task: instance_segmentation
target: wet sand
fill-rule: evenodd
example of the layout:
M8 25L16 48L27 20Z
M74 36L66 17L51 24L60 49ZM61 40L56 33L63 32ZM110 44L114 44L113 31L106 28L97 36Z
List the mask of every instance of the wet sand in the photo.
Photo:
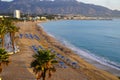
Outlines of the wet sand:
M18 44L20 48L20 52L16 54L10 56L10 59L11 63L7 66L9 67L5 67L1 75L2 75L3 79L6 80L35 80L35 76L30 67L30 62L33 60L32 55L35 54L31 47L32 45L36 45L36 46L40 45L47 49L47 48L51 48L55 50L58 53L62 55L66 58L68 58L72 61L77 63L80 67L80 68L75 69L64 60L63 60L59 58L58 59L64 62L67 67L68 68L63 68L56 66L57 70L53 75L52 73L52 78L50 79L47 78L46 80L120 80L117 77L105 71L101 70L90 64L83 59L78 56L79 55L74 54L74 52L63 45L61 44L56 40L52 37L49 36L42 28L37 26L37 23L39 22L19 22L16 24L19 28L20 26L20 30L19 33L16 34L16 36L19 36L20 33L24 34L29 33L38 35L40 38L40 40L39 41L35 39L29 39L24 37L22 38L18 38L16 39L16 43Z

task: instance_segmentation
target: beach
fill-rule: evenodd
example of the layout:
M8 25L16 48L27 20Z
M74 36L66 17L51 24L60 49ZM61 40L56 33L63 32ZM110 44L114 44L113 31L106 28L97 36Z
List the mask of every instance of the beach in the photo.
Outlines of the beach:
M50 79L47 78L46 80L119 80L116 76L108 72L97 68L91 64L87 62L82 58L81 58L77 55L71 50L63 45L58 41L54 38L50 36L45 32L44 32L43 28L37 25L38 23L42 23L40 22L18 22L17 21L16 26L20 27L20 31L16 34L16 44L19 46L20 52L16 54L11 55L10 58L10 64L6 67L4 68L2 73L1 75L3 78L3 80L35 80L35 76L33 72L31 66L30 68L30 64L33 59L32 55L35 54L35 53L31 47L33 45L39 46L40 45L46 49L51 48L57 53L58 53L66 58L69 58L71 61L76 62L79 67L80 68L75 68L68 64L66 61L59 58L58 59L64 62L67 67L68 68L63 68L56 66L57 70L52 76ZM23 36L22 38L19 38L19 34L30 34L28 33L32 34L36 34L35 35L39 36L40 40L32 39L27 38Z

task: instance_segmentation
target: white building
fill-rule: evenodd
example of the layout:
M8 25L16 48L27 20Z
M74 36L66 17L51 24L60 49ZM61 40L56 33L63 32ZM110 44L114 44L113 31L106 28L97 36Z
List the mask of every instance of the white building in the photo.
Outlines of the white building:
M20 17L20 10L15 10L14 13L14 17L19 19Z
M0 18L6 17L5 18L10 16L6 16L0 15Z

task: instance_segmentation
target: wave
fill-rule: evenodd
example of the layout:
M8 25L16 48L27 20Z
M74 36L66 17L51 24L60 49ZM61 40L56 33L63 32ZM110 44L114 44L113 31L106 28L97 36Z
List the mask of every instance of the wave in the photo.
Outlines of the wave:
M106 35L103 36L110 39L116 39L114 40L120 39L120 37L118 36Z

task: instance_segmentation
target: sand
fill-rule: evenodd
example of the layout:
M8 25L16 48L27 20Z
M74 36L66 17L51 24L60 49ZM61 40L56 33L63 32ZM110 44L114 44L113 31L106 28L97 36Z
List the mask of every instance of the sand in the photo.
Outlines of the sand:
M47 49L49 47L53 49L58 53L64 56L66 57L64 58L68 58L72 61L73 61L77 62L80 67L76 69L71 66L63 60L58 58L60 60L64 62L67 67L68 68L61 68L60 66L56 66L57 71L54 73L53 73L51 78L50 79L48 78L45 80L120 80L117 77L110 73L97 68L84 60L84 59L81 58L72 51L63 45L61 44L56 40L52 37L49 36L42 28L37 26L37 23L39 22L19 22L15 24L19 27L20 27L20 31L15 35L17 36L16 41L17 44L20 48L20 52L16 54L10 56L10 61L11 61L9 65L8 66L3 68L3 71L1 75L2 76L4 80L35 80L35 76L33 72L31 66L30 68L30 64L33 59L32 55L35 54L31 47L33 45L37 45L35 46L41 45L45 48ZM24 37L22 38L18 38L18 37L21 32L23 34L28 33L35 34L39 36L40 37L40 41L39 41L35 39L29 39Z

